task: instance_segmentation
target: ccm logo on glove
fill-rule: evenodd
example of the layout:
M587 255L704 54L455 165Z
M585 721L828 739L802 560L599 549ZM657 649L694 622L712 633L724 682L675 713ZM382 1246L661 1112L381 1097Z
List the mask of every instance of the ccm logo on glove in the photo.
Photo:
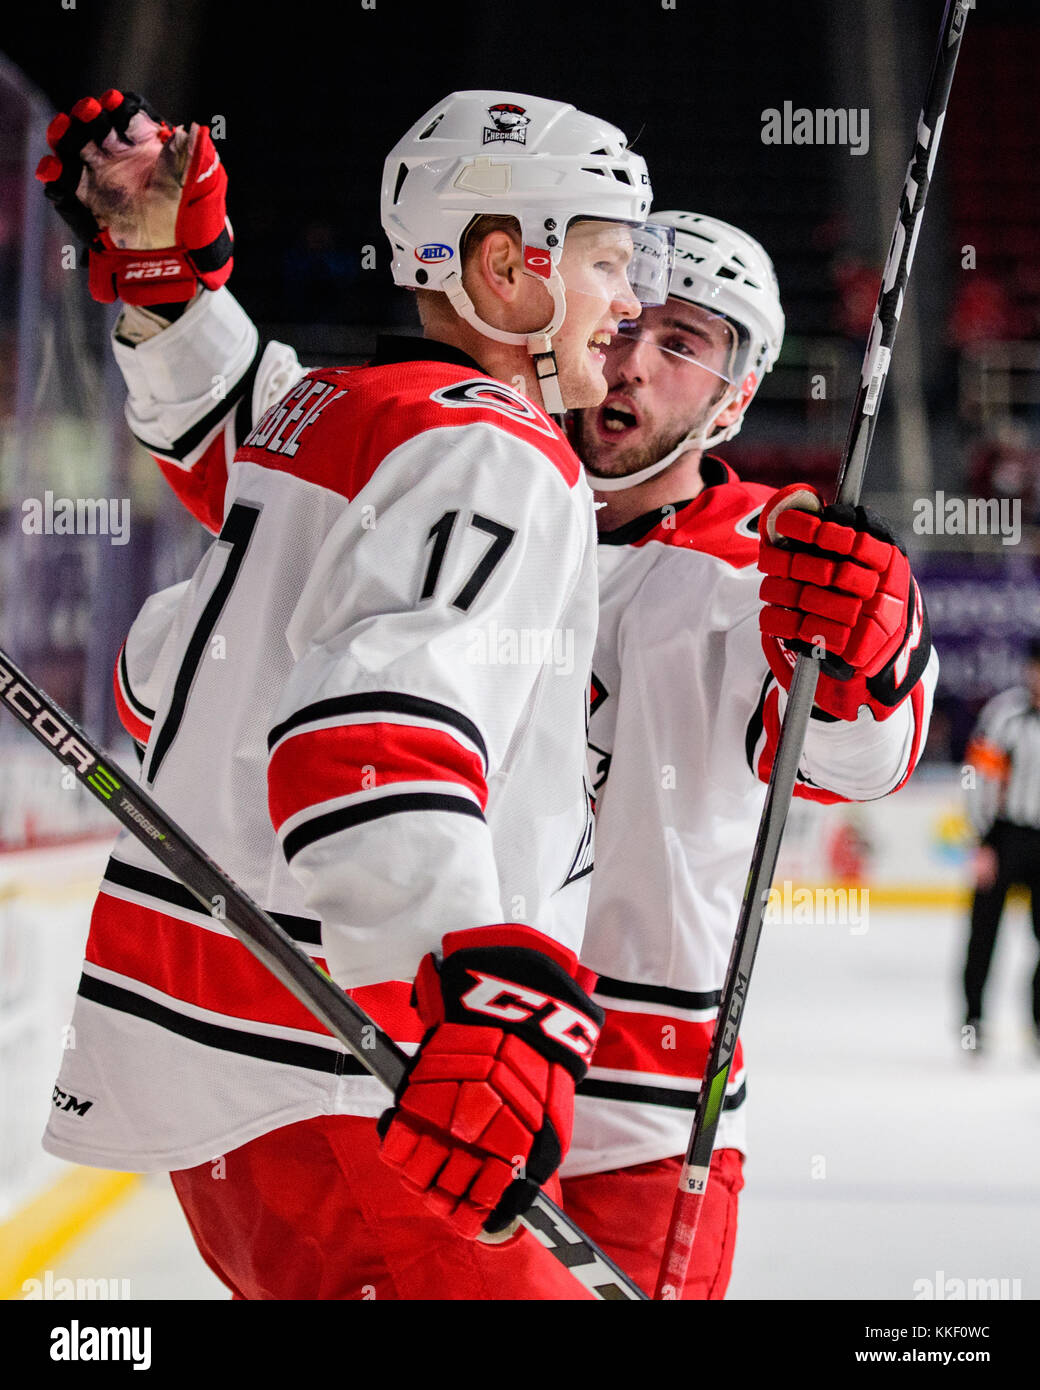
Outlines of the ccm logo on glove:
M571 951L526 924L505 924L450 933L444 939L442 960L430 953L419 963L413 1001L427 1032L397 1091L396 1105L378 1120L384 1160L399 1171L404 1184L466 1237L506 1231L528 1207L560 1164L570 1143L575 1089L584 1077L605 1014L588 996L596 977L581 966Z
M573 1050L579 1056L587 1059L591 1054L598 1036L598 1029L591 1019L565 1004L549 996L482 972L471 970L467 972L479 982L461 997L460 1003L470 1010L512 1022L533 1020L546 1036ZM546 1008L550 1010L543 1018L534 1016Z

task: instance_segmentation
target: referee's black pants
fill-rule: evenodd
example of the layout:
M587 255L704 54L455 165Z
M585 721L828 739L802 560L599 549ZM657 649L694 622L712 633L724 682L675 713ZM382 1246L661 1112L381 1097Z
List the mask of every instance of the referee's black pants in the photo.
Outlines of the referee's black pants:
M996 852L998 863L997 877L991 888L975 890L964 977L967 1020L982 1019L982 997L991 962L998 929L1008 891L1014 885L1023 885L1030 890L1033 931L1040 943L1040 830L1021 826L1005 821L997 821L988 840ZM1040 960L1032 979L1032 1013L1034 1024L1040 1030Z

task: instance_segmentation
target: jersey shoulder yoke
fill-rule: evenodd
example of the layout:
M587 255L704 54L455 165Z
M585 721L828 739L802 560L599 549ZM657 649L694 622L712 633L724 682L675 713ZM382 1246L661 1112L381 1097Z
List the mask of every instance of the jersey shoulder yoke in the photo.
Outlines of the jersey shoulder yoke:
M243 442L236 456L292 474L353 498L369 480L381 462L397 448L431 430L482 423L537 448L560 473L568 487L574 487L582 471L576 455L552 419L514 388L465 366L431 360L373 366L317 368L307 373L287 395L270 408Z
M687 505L672 513L666 509L661 521L636 544L644 545L652 542L709 555L737 569L757 565L759 543L758 524L759 513L775 489L766 486L744 482L728 469L729 475L725 480L706 487Z

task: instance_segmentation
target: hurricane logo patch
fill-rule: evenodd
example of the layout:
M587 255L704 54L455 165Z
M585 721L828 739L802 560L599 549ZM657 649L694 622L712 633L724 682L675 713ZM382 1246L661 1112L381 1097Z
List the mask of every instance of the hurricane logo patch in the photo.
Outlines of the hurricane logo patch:
M439 389L431 394L431 399L439 404L452 408L472 408L489 409L528 426L549 438L556 438L556 432L548 417L526 398L505 384L485 378L476 378Z

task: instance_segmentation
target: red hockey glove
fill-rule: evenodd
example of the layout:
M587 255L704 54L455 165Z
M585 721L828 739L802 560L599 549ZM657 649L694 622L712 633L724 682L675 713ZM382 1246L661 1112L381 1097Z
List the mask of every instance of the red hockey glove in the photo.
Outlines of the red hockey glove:
M931 648L927 614L905 553L882 519L861 506L826 505L813 489L799 483L778 491L760 515L759 569L766 574L759 593L765 605L760 615L763 647L773 673L786 690L790 685L796 654L825 654L814 703L825 713L842 720L855 720L860 706L867 705L876 719L886 719L916 684L927 664Z
M89 290L97 301L143 305L184 303L193 297L200 281L208 290L221 287L231 273L233 249L231 228L226 215L227 176L206 126L170 127L141 96L110 89L99 99L83 97L68 114L59 113L48 126L47 138L53 153L43 157L35 173L61 216L89 248Z
M396 1106L381 1116L382 1158L400 1171L405 1184L467 1237L501 1231L530 1206L542 1184L556 1171L570 1143L575 1087L585 1074L605 1014L586 995L597 977L579 965L573 953L528 926L506 925L452 933L445 937L441 963L431 954L423 958L415 981L415 1002L427 1032L396 1097Z

